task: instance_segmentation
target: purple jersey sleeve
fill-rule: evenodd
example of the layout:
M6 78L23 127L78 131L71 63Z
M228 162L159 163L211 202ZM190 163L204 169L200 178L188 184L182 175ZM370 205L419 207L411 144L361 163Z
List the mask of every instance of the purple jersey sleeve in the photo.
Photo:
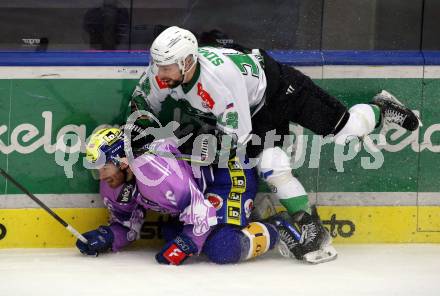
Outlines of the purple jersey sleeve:
M147 208L172 214L179 215L180 220L186 225L191 226L184 229L192 228L190 232L186 230L184 233L196 243L200 252L206 238L210 231L210 227L217 224L216 211L209 201L205 200L203 194L200 190L198 184L193 175L191 166L187 162L173 158L172 154L179 153L172 141L163 140L155 144L155 150L170 153L170 157L165 157L158 155L146 154L137 158L134 165L134 171L140 193L139 198L139 202Z
M191 167L187 162L173 158L172 154L168 157L150 154L144 154L135 159L130 166L135 176L135 182L128 182L114 189L109 187L106 182L100 181L100 192L110 212L110 226L115 236L113 247L114 251L120 250L131 242L139 238L141 228L144 218L144 214L147 209L176 216L184 223L184 234L194 241L200 252L212 226L217 225L216 211L209 201L205 200L203 194L199 188L199 182L194 178ZM155 149L170 153L178 153L177 149L172 141L162 140L155 142Z
M144 209L138 205L135 198L138 192L133 183L126 183L116 188L111 188L106 182L102 181L100 183L100 193L103 199L104 203L108 208L110 216L110 227L114 235L114 240L112 246L112 251L118 251L138 239L140 235L140 231L144 218Z
M184 228L183 233L187 236L192 239L197 246L199 251L200 252L206 239L210 232L212 226L217 224L216 211L210 202L204 198L203 193L194 185L196 184L190 182L188 185L190 192L191 200L187 207L183 210L179 217L182 222L184 222Z

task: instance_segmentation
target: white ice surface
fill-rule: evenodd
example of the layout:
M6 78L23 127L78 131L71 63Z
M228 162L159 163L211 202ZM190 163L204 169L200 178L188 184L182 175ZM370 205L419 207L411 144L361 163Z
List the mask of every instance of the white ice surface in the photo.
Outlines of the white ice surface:
M122 296L137 295L162 296L166 295L185 296L210 295L241 296L254 295L325 296L329 295L342 296L370 295L374 296L409 295L413 296L426 295L440 296L440 245L429 244L395 245L336 245L340 257L335 261L317 265L306 265L294 260L284 258L273 252L255 260L234 265L221 266L210 263L202 258L190 258L184 266L159 266L154 260L155 249L131 249L120 253L103 255L96 258L81 255L74 249L22 249L0 250L0 296L24 295L28 296L49 295L118 295Z

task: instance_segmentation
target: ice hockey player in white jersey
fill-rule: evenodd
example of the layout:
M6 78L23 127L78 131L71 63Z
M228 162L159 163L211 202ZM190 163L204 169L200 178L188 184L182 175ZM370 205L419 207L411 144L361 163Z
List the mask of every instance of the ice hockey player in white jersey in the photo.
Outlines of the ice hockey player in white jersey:
M334 135L334 139L337 144L343 144L356 137L361 138L369 134L380 124L395 123L410 131L418 128L419 122L415 114L386 92L379 93L371 103L354 105L349 110L338 100L320 88L308 77L292 67L285 66L275 61L263 50L251 50L238 46L234 48L199 47L195 36L187 30L174 26L163 31L154 41L150 50L151 58L150 65L142 77L133 94L132 103L136 104L147 103L142 108L156 114L160 112L162 104L167 96L188 102L195 116L204 119L209 118L215 121L219 135L226 134L231 135L239 151L242 146L246 145L246 156L259 159L257 168L264 180L276 189L276 195L280 201L302 232L301 242L310 253L295 256L300 259L317 263L334 259L338 256L331 244L330 236L323 226L318 215L311 210L307 193L299 181L293 176L288 155L279 147L283 142L283 136L289 134L289 122L297 123L319 135L325 136ZM282 136L276 139L275 134ZM260 141L253 139L258 136ZM277 133L267 133L272 130Z

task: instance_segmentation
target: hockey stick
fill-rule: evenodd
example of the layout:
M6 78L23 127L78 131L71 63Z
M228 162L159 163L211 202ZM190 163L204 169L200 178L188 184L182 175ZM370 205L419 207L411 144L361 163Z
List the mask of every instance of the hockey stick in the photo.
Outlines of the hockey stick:
M216 162L214 161L210 162L206 160L202 159L202 157L197 157L193 155L189 154L175 153L168 152L155 150L142 150L141 152L137 151L138 155L147 154L156 155L161 157L170 158L178 160L181 160L189 162L189 163L203 166L207 166L212 164L216 164Z
M23 192L47 212L61 224L77 238L81 241L86 244L88 243L88 240L82 235L73 227L70 225L55 213L40 200L20 184L13 178L2 169L0 167L0 174L15 185L15 186Z
M135 156L137 157L143 154L147 154L154 155L162 157L167 158L186 161L190 163L190 164L194 164L199 166L203 166L216 165L222 161L217 157L210 161L208 156L197 156L190 154L178 153L174 153L165 151L153 150L140 150L135 152L139 153ZM229 160L237 154L235 152L231 152L226 158L223 155L222 162L224 159Z

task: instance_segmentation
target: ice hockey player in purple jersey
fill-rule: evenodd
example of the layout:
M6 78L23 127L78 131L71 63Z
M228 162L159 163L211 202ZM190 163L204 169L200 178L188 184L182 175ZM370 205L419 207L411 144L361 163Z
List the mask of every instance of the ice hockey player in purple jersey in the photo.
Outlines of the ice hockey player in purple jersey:
M101 129L92 135L87 147L87 160L98 168L100 183L100 193L111 214L110 224L84 234L89 242L85 244L78 240L77 245L81 252L90 255L94 255L108 250L117 251L123 248L139 237L141 227L144 220L145 211L149 209L174 216L178 216L184 225L182 231L166 244L156 257L158 262L179 265L188 257L201 252L203 245L213 226L217 224L216 212L212 205L203 196L187 162L167 157L161 157L146 153L134 159L133 163L129 165L125 157L124 144L121 130L116 128ZM159 149L164 153L173 153L177 151L173 143L166 140L158 140L155 144L155 149Z
M250 222L249 218L257 188L258 180L254 169L243 169L237 161L231 160L229 169L219 169L214 172L208 166L201 178L194 178L191 168L187 162L176 159L171 155L180 154L173 141L164 139L150 143L143 154L135 158L129 167L124 147L124 142L121 130L116 128L101 129L92 135L86 148L87 153L86 158L96 169L100 182L100 194L110 212L110 222L108 226L102 226L83 235L88 239L87 245L79 240L75 243L81 252L88 255L94 255L111 250L118 251L139 238L140 230L147 209L171 215L179 220L178 224L164 225L163 229L170 229L164 233L166 244L156 256L158 263L179 265L188 257L203 252L213 262L221 264L234 263L262 255L277 245L279 241L278 229L273 222ZM201 188L206 190L208 198L204 198ZM160 155L151 154L149 148Z
M324 136L333 135L335 143L343 145L354 138L361 138L369 134L378 126L382 124L395 123L408 130L412 131L418 128L419 120L412 111L404 106L393 96L386 91L380 92L369 104L356 104L349 109L338 100L317 86L311 79L292 67L278 63L263 50L257 49L251 50L237 45L230 48L210 47L199 47L195 36L187 30L174 26L163 31L153 42L150 49L151 58L150 65L142 77L133 95L133 101L145 100L148 110L156 114L160 112L165 99L169 96L177 100L186 100L192 109L194 115L203 118L211 117L216 124L220 135L225 134L231 135L238 146L246 146L246 154L252 158L259 157L258 170L267 183L276 189L276 194L281 203L303 231L303 236L308 238L304 243L313 254L305 255L304 260L323 258L327 260L336 258L336 253L329 250L331 239L317 215L312 213L306 191L297 178L293 177L289 156L279 147L283 142L283 136L289 134L289 122L297 123L317 134ZM259 136L260 142L251 140L251 135ZM276 131L271 137L269 131ZM278 140L274 134L282 136Z

